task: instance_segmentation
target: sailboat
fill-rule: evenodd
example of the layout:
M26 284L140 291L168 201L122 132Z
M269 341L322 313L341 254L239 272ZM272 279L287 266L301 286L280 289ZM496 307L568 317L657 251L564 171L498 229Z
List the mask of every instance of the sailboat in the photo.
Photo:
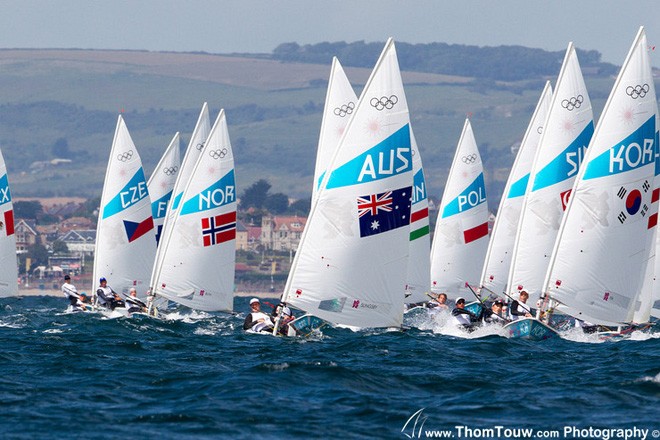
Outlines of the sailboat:
M312 200L316 197L326 171L341 139L347 125L355 110L358 99L338 59L333 57L332 65L327 90L319 138L312 192Z
M333 324L360 328L401 327L403 319L404 286L406 282L410 241L410 217L413 180L409 114L393 40L389 39L366 85L325 174L312 208L282 296L283 302Z
M481 277L481 288L494 295L508 294L507 283L515 239L518 229L523 201L528 190L530 173L552 97L552 88L548 80L543 90L524 136L507 180L492 231Z
M530 176L530 186L524 199L507 282L507 288L510 295L523 290L529 292L529 300L532 305L540 298L544 278L563 215L566 208L579 167L594 130L593 115L590 101L581 71L574 45L569 43L561 69L536 153Z
M152 293L158 297L162 297L195 310L230 312L233 308L233 296L235 261L236 213L237 208L234 163L234 158L227 127L225 112L221 110L208 136L181 196L179 206L169 219L159 247L159 256L151 278Z
M5 297L16 296L18 293L18 273L17 262L16 241L14 231L14 222L13 207L7 173L6 163L0 150L0 297Z
M544 284L544 290L551 303L558 303L560 311L596 325L619 326L631 324L646 271L647 263L654 250L657 218L650 215L651 206L657 203L658 193L653 189L658 150L656 139L657 103L645 32L643 26L639 31L625 61L602 113L574 186L552 255Z
M147 185L152 203L152 214L156 236L157 243L159 242L169 203L172 196L173 190L181 165L179 147L180 142L179 137L179 132L177 132L172 139L149 179Z
M489 236L488 225L489 216L484 179L483 165L469 119L466 119L456 150L440 205L432 243L430 268L431 280L431 290L435 293L445 293L450 300L460 297L471 297L470 285L477 285L487 249Z
M107 278L109 284L117 293L126 295L131 287L135 287L141 293L147 290L156 251L156 245L150 199L141 160L123 118L119 115L106 173L99 212L93 273L93 283L98 282L101 277ZM92 285L92 291L96 292L96 287Z

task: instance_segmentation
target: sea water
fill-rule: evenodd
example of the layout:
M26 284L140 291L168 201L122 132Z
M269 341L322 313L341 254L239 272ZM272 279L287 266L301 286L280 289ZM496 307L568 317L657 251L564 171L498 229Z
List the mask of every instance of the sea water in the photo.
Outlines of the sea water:
M525 428L549 438L573 438L594 429L649 429L649 433L660 428L660 331L635 335L631 339L605 342L576 333L568 338L538 342L505 339L493 328L470 334L449 328L444 315L433 317L418 312L406 317L407 331L327 329L308 339L289 339L243 333L244 312L236 315L175 310L162 321L146 317L108 319L97 313L64 313L68 301L54 297L25 297L0 300L0 438L146 438L169 439L206 438L424 438L436 431L455 438L527 438ZM236 298L235 311L248 311L248 298Z

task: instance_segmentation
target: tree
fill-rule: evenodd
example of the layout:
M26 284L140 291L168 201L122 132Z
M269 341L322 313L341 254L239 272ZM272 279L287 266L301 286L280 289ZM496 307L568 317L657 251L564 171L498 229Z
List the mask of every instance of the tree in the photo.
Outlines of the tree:
M272 186L264 179L260 179L245 190L241 198L241 204L243 209L253 207L259 209L263 207L268 196L268 192Z
M311 199L299 199L290 204L288 211L293 214L300 216L307 216L310 210L311 206Z
M58 138L53 145L52 150L53 156L60 158L70 158L72 155L69 149L68 142L66 138Z
M289 204L288 196L282 193L276 193L268 196L265 201L264 206L268 211L274 214L281 214L287 211Z
M16 218L31 219L36 219L37 217L43 210L41 203L38 201L15 201L13 205L14 214Z
M49 253L45 246L41 245L40 243L36 243L36 244L29 246L27 254L30 259L31 257L31 267L35 267L41 265L48 265L48 259Z
M54 254L65 254L69 253L68 246L65 242L59 240L55 240L52 245L52 249Z

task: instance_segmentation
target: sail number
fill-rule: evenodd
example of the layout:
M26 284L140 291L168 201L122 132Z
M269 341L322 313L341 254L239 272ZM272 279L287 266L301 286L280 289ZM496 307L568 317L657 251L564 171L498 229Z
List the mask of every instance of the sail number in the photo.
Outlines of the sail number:
M224 205L235 201L235 186L226 186L223 188L216 188L199 194L199 209L200 211L209 209L213 207L223 206Z
M142 181L135 186L129 187L125 190L119 193L122 209L124 209L133 204L136 203L148 195L147 187L146 182Z
M584 145L580 147L575 151L566 153L566 161L571 167L567 174L567 177L570 177L577 173L579 167L582 162L585 153L588 147Z
M374 159L371 154L367 154L364 161L358 178L358 182L362 182L365 176L367 176L374 180L389 175L394 175L408 168L409 166L409 162L410 148L400 147L396 149L396 158L394 149L389 151L389 157L385 157L385 152L379 152L377 160L377 168L374 163Z
M486 201L485 195L482 187L480 187L475 190L472 190L466 194L462 194L458 196L458 209L460 213L465 209L469 209L478 205ZM467 208L464 207L467 205Z
M10 201L9 192L9 187L7 186L3 188L0 188L0 204L2 204L6 203Z
M643 146L640 146L638 143L634 142L626 146L622 145L610 148L610 155L609 172L611 173L624 171L626 169L633 169L640 165L645 165L654 161L655 155L653 145L653 139L644 139Z

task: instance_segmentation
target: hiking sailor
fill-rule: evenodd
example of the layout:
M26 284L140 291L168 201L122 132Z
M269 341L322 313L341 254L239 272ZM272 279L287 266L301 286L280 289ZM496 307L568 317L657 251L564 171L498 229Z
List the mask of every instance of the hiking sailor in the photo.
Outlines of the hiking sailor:
M250 303L251 313L248 314L244 322L243 329L246 330L250 330L254 332L259 332L263 331L268 332L272 332L274 325L270 316L262 312L260 308L260 302L258 298L251 298Z
M529 297L529 293L524 290L522 290L519 295L519 300L513 300L509 308L509 316L512 321L518 320L522 317L533 317L532 310L526 303Z
M455 302L456 307L452 311L452 316L454 320L454 324L460 327L467 329L472 329L475 323L479 321L480 317L469 311L465 309L465 299L462 297L458 297Z
M100 279L100 285L96 292L100 305L109 309L113 311L116 307L120 307L124 306L124 303L118 295L113 291L111 287L107 286L107 282L106 278L102 277Z
M81 311L85 309L82 299L75 286L69 282L72 280L68 274L64 278L64 282L62 285L61 289L63 293L70 303L69 310L74 311Z
M128 310L128 314L138 313L147 311L147 305L141 300L137 297L137 290L132 286L129 290L129 296L125 300L126 306Z
M295 320L291 310L285 303L281 303L276 307L275 307L272 313L272 320L278 325L278 329L277 334L285 336L295 336L295 329L289 326L290 323Z
M484 308L483 317L483 321L486 323L494 323L502 325L506 324L508 321L504 318L503 313L503 309L504 303L502 299L497 299L492 305L490 310Z

